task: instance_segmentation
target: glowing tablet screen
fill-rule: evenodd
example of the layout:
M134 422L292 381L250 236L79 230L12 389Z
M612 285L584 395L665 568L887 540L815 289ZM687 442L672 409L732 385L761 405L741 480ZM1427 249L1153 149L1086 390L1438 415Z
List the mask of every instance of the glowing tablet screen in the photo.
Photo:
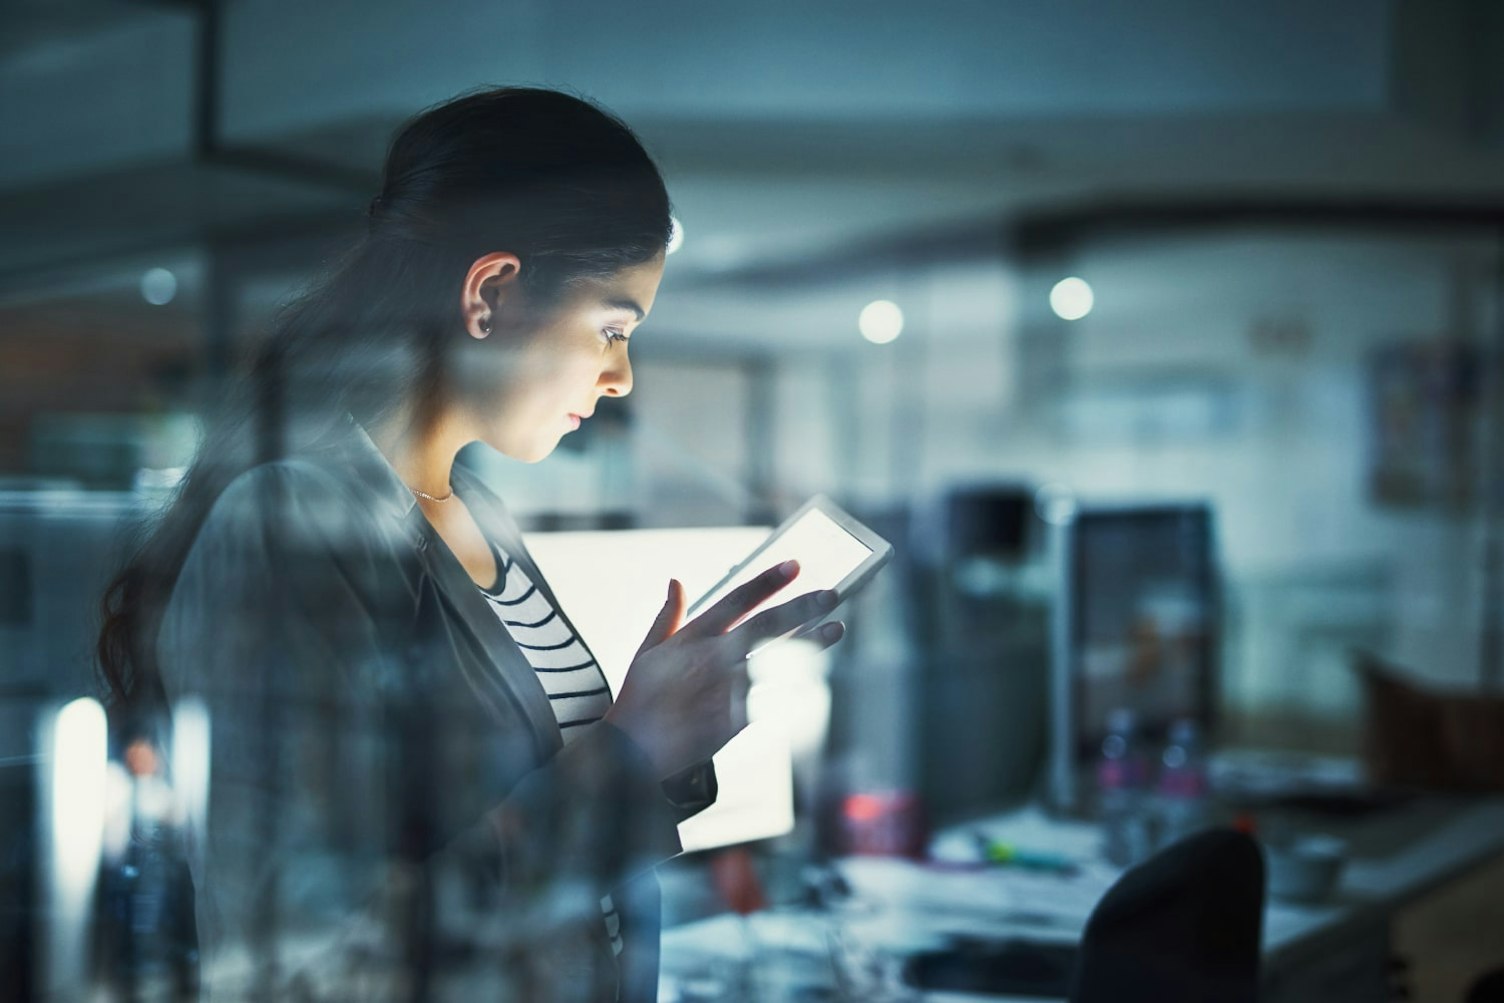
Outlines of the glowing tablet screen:
M800 563L800 573L796 579L748 614L750 616L813 590L835 588L874 553L871 549L817 508L810 508L803 515L772 538L732 576L721 583L694 604L691 615L698 615L729 592L775 565L792 558Z

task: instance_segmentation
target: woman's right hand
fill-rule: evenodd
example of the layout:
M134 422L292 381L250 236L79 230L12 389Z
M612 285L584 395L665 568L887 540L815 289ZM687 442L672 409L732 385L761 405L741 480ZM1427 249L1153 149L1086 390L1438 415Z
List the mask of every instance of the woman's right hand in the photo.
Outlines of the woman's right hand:
M747 661L749 652L763 641L785 635L833 609L839 600L831 589L808 593L769 609L741 623L742 618L798 576L798 562L789 561L769 569L730 593L680 629L684 608L683 585L671 580L667 600L631 665L616 700L605 719L624 731L649 755L661 780L707 760L746 725ZM845 625L833 621L807 636L823 649L841 640Z

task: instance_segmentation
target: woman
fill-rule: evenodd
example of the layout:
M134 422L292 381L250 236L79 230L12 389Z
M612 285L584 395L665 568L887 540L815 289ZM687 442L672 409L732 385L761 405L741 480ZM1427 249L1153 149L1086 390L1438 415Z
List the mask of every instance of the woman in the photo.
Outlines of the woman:
M365 240L283 316L237 398L214 423L172 506L107 594L100 664L119 704L160 708L192 696L207 704L213 728L209 809L191 857L205 989L211 998L273 998L656 999L658 902L652 867L679 851L676 823L715 800L709 757L744 725L745 655L758 640L788 632L834 605L832 593L810 593L737 623L798 573L792 565L775 568L681 629L684 591L675 581L613 704L599 669L558 605L500 501L453 460L474 440L526 462L541 460L605 398L631 391L628 342L654 305L670 226L668 198L657 170L628 127L587 103L552 91L502 88L466 96L421 114L393 141ZM840 639L837 623L818 635L820 644Z

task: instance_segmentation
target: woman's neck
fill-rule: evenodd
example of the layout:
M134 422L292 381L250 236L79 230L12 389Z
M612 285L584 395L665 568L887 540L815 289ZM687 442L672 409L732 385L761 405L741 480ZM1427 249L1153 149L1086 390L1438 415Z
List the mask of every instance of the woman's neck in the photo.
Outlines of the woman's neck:
M460 449L475 437L453 415L442 414L426 422L399 420L371 432L372 439L400 478L410 489L435 498L445 498L450 492L450 479L454 460Z

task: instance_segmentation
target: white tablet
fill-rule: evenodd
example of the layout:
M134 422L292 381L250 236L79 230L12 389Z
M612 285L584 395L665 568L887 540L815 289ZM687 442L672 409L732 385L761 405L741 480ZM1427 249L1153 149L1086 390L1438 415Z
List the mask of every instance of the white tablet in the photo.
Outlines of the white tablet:
M692 618L707 609L727 593L771 567L791 558L799 562L800 573L792 582L749 613L746 618L816 589L835 589L842 603L868 582L893 554L891 545L823 495L812 498L782 523L762 544L729 571L719 582L692 604L685 617ZM805 630L828 617L829 613L803 626Z

